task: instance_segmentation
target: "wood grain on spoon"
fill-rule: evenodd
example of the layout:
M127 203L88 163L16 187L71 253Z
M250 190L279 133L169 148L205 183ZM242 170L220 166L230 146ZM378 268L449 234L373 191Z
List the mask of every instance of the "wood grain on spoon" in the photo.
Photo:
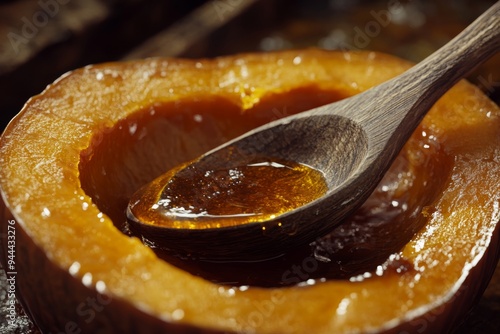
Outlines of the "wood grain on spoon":
M247 166L258 156L289 160L306 165L323 172L328 189L325 195L304 205L264 221L250 221L226 227L223 223L216 226L196 225L170 227L160 226L137 219L134 210L137 204L144 200L151 208L159 198L150 195L132 199L127 210L131 229L153 244L170 248L188 249L192 252L202 251L205 257L217 259L268 258L297 245L307 243L328 232L363 203L381 179L411 134L434 103L459 80L498 51L500 44L500 2L494 5L449 43L416 66L399 76L376 87L350 98L269 123L229 142L207 153L185 168L181 168L165 180L165 184L188 175L193 168L202 172Z

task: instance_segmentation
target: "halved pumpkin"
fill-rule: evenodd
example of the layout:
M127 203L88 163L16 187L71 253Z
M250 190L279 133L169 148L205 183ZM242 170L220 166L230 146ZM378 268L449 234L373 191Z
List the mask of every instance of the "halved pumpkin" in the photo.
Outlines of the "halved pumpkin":
M383 210L390 206L404 206L405 218L387 235L357 235L351 255L365 243L374 245L367 253L383 254L382 260L356 275L334 279L310 279L320 263L335 263L337 251L319 241L326 253L303 258L281 276L290 285L266 288L250 285L223 285L194 275L162 259L138 239L127 235L124 212L129 195L164 171L258 125L283 116L355 94L388 79L409 68L411 64L391 56L369 52L330 52L310 50L259 54L249 54L206 60L153 59L89 66L67 74L30 100L5 131L0 142L0 184L2 197L3 261L7 264L8 255L7 228L15 226L15 262L17 292L28 313L42 330L54 333L160 333L236 332L255 333L443 332L453 327L484 289L498 260L499 248L500 190L500 109L473 86L462 80L433 107L368 205ZM336 236L361 226L359 222L341 227ZM379 223L393 219L382 213Z

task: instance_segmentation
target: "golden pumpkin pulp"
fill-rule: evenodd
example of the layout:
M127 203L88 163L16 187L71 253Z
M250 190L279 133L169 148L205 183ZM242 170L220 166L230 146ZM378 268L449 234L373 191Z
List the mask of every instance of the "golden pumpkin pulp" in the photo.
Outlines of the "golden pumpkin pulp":
M16 289L23 304L44 332L121 333L269 333L444 332L456 325L481 293L497 262L499 246L500 190L500 109L471 84L461 81L434 105L401 153L371 198L345 223L311 245L260 263L208 263L195 259L177 257L162 249L152 249L127 233L125 209L132 195L167 170L193 159L228 140L268 121L353 95L397 75L412 65L397 58L375 53L307 50L241 55L202 61L155 59L90 66L67 74L28 102L19 116L11 122L0 140L0 178L3 248L6 255L7 221L16 221ZM88 299L98 304L89 312Z
M252 157L246 164L207 170L201 170L191 163L175 168L155 180L133 195L130 201L129 208L135 219L143 223L174 228L217 228L264 221L309 203L325 194L328 188L323 173L306 165L284 159L265 157Z

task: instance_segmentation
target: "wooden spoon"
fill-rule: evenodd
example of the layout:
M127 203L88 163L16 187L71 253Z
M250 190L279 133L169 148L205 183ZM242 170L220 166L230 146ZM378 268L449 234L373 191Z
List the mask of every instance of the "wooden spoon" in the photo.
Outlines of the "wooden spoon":
M500 2L497 2L460 34L439 50L403 74L378 86L352 97L272 122L239 137L207 153L190 166L202 170L214 170L221 166L242 166L256 156L267 156L296 161L310 166L323 172L329 189L324 196L305 205L266 221L219 228L168 228L139 221L128 207L127 212L131 230L152 246L164 248L201 258L223 260L253 260L278 256L287 250L300 244L308 243L330 231L363 203L372 192L426 113L439 98L460 79L497 52L500 46Z

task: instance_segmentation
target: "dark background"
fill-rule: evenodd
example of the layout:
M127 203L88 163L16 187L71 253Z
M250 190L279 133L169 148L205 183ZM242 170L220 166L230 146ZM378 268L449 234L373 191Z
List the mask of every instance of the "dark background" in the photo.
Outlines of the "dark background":
M208 57L245 52L308 47L365 49L386 52L417 62L447 42L496 1L433 1L401 0L402 9L392 16L393 20L372 37L362 36L371 22L377 22L375 16L388 9L390 1L334 0L315 1L299 0L192 0L186 1L134 0L12 0L0 2L0 131L4 129L10 119L18 113L28 98L41 92L47 85L66 72L88 64L151 56ZM494 278L479 303L466 320L458 333L500 333L500 272L498 266ZM500 99L500 57L496 56L469 76L469 80L475 83L498 104ZM0 269L0 334L15 333L37 333L36 329L18 306L19 317L16 328L7 326L5 321L6 287L5 277Z
M315 1L299 0L216 0L210 1L120 0L12 0L0 2L0 93L1 129L17 113L28 98L42 91L45 86L67 71L90 64L124 59L131 51L136 51L136 57L153 56L210 57L240 52L316 46L330 48L349 46L392 53L414 61L419 61L449 40L495 1L433 1L399 0L406 9L395 17L395 22L381 28L379 35L364 40L359 36L375 18L370 11L379 12L387 9L390 1L332 0ZM500 85L499 56L469 78L498 100L498 90ZM187 33L181 29L177 37L172 37L176 23L204 3L214 15L210 18L217 27L208 29L201 27L199 18L187 23ZM149 50L141 44L150 37L162 31L168 35L158 38L160 50ZM236 8L252 2L239 16L230 20ZM185 49L168 46L184 39L188 40ZM198 31L202 36L194 36Z

